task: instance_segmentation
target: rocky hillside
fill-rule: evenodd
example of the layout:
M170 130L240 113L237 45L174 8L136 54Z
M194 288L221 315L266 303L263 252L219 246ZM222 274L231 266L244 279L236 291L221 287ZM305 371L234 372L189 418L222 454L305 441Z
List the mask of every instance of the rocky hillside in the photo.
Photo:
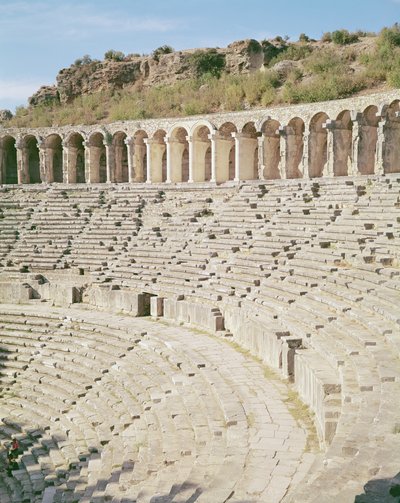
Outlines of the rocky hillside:
M9 114L0 115L0 124L20 126L39 126L105 122L134 119L171 116L183 116L278 105L284 103L314 102L342 98L361 93L372 92L390 87L400 87L400 28L397 24L376 34L340 30L324 34L321 40L312 40L303 33L295 43L279 37L269 40L258 41L251 39L234 42L225 48L200 49L177 51L168 46L159 47L151 55L125 54L113 50L107 51L103 61L92 60L88 55L78 59L71 66L60 71L56 79L56 86L43 86L31 97L27 108L19 107L15 116L11 118Z
M198 73L196 61L201 55L208 56L211 62L220 60L226 73L235 75L259 70L264 64L264 57L261 45L253 39L234 42L224 49L205 49L167 52L163 54L163 47L155 51L149 56L130 55L124 56L115 51L109 51L109 57L102 61L92 60L87 57L79 60L68 68L62 69L57 76L55 86L42 86L29 100L29 105L34 106L55 100L61 103L69 103L78 96L91 94L101 91L116 91L136 84L146 88L158 85L172 85L179 81L196 77Z

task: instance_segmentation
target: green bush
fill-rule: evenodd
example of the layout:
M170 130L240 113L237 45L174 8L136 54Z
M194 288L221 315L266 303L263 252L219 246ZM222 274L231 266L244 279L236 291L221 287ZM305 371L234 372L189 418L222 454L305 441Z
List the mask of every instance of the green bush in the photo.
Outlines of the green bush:
M161 55L168 54L172 53L174 51L173 47L172 47L168 45L164 45L159 47L152 52L152 56L154 60L159 61Z
M88 65L92 63L93 62L92 58L88 55L84 55L83 57L75 60L74 65L77 66Z
M110 60L120 62L124 60L125 56L125 55L123 52L110 49L104 55L104 59L106 60Z
M225 54L218 53L216 49L211 49L205 51L199 50L195 51L190 57L190 63L197 77L200 77L207 74L219 78L221 74L225 67Z
M261 43L262 48L264 55L264 64L268 64L275 58L284 50L285 50L286 46L286 45L282 38L282 40L283 44L279 45L272 44L271 42L267 40L263 40Z
M299 36L299 42L306 43L310 42L310 38L304 33L301 33Z
M257 54L262 52L263 51L263 47L261 45L257 40L253 39L252 38L249 42L247 49L248 53L255 53Z
M341 30L337 30L332 33L332 40L335 44L340 45L345 45L357 42L359 39L357 33L351 33L347 30L343 29Z
M304 63L304 67L310 72L314 74L322 74L343 72L346 70L346 66L341 56L337 52L330 48L325 48L319 51L316 51L307 58Z
M270 61L268 66L272 66L277 63L283 60L299 61L308 57L313 51L312 47L308 44L294 45L296 44L291 44L282 48L277 56Z

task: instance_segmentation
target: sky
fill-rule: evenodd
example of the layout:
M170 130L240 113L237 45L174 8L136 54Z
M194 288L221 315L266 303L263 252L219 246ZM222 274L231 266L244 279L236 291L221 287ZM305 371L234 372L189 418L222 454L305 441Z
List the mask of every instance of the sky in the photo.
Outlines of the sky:
M351 30L379 31L383 26L390 26L400 20L400 0L150 0L0 0L0 109L7 108L14 111L16 106L27 104L27 98L41 86L54 84L58 71L70 65L86 53L94 59L102 59L107 50L112 49L128 53L149 54L157 47L167 44L178 50L202 47L224 47L233 41L248 38L260 40L278 35L289 36L291 40L297 40L299 34L304 33L313 38L320 38L324 32L345 28Z

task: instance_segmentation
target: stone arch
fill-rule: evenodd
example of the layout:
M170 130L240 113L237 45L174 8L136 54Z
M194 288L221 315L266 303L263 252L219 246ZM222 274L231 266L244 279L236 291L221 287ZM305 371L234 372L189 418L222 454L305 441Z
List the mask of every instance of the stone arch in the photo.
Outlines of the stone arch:
M29 135L23 138L24 145L23 149L24 153L24 163L26 166L27 182L31 184L41 183L42 182L40 170L40 158L39 153L38 142L37 138L33 135Z
M59 134L52 134L47 136L44 143L45 147L45 169L46 173L47 181L50 182L63 183L63 156L62 139Z
M0 179L3 184L18 184L17 154L16 145L16 139L11 136L6 136L1 139L0 150Z
M103 183L107 182L107 171L106 148L104 144L105 140L105 134L102 132L95 132L90 135L88 140L89 152L89 181L92 183Z
M300 168L304 150L304 139L305 125L303 120L298 117L294 117L289 122L285 129L286 141L286 179L302 178L303 174Z
M214 132L208 124L199 124L191 131L193 131L191 136L193 145L193 181L199 182L210 181L212 180L211 156L211 141L210 136Z
M147 166L150 173L150 180L156 183L165 182L167 178L167 159L165 154L166 148L165 140L166 135L166 131L162 129L158 129L154 134L152 139L147 141L148 152L147 153Z
M216 182L223 182L235 179L236 167L236 156L235 141L231 133L238 133L236 126L231 122L226 122L220 126L216 139Z
M397 115L400 111L400 100L394 100L389 106L386 111L385 117L386 121L383 129L384 137L382 156L383 167L384 173L389 173L400 172L400 119Z
M78 132L74 132L69 135L64 143L67 145L67 167L68 183L86 183L87 179L85 158L84 137Z
M239 142L239 180L247 180L258 179L258 139L259 133L258 133L254 122L249 122L244 125L240 134L236 135Z
M261 161L263 176L266 180L273 179L278 179L281 177L279 168L281 159L280 148L280 137L279 133L280 123L277 121L269 118L261 124L261 129L263 144L263 157Z
M353 123L351 118L351 114L349 110L345 110L340 112L333 124L333 172L334 176L347 176L351 170L352 156L352 131Z
M171 131L169 135L166 139L166 141L169 146L169 182L189 182L189 151L188 132L186 128L182 126L176 126Z
M309 162L308 171L310 178L317 177L322 177L324 168L326 166L328 158L327 130L323 127L329 118L327 114L323 112L319 112L313 116L310 122L309 133Z
M377 144L378 133L377 131L379 119L377 115L378 108L374 105L372 105L367 107L361 115L359 125L358 159L358 170L361 175L373 174L375 169L375 160Z
M132 170L131 179L136 182L147 182L147 149L146 145L145 140L147 141L148 135L146 131L142 130L138 130L134 133L132 142L133 146Z
M120 183L128 182L130 178L129 171L128 151L128 147L126 143L127 139L127 134L122 131L118 131L113 135L111 144L113 150L114 158L111 164L111 171L110 176L112 181Z

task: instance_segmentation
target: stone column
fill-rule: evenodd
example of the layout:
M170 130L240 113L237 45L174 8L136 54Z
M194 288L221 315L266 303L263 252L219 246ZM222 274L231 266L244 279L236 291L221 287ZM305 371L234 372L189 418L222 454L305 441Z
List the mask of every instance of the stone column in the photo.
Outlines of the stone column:
M113 168L115 165L115 148L113 144L112 145L112 140L108 138L104 138L103 143L105 147L106 151L106 182L109 183L113 182Z
M385 138L384 131L386 123L386 118L380 116L380 120L378 124L377 133L377 140L375 160L375 165L374 174L379 175L384 175L384 169L383 154L384 150Z
M129 183L133 183L135 180L135 167L133 164L133 157L134 147L133 138L129 136L127 136L124 140L124 144L125 144L127 149L128 169L128 179Z
M217 181L217 171L216 173L217 165L217 139L220 138L220 133L216 131L211 134L208 135L208 138L211 142L211 178L210 182L212 182L216 183Z
M83 141L84 150L84 154L85 172L85 182L88 183L92 183L91 165L90 146L91 148L90 143L87 139Z
M306 131L303 135L303 157L301 162L302 166L303 178L307 178L306 179L310 178L309 173L309 135L310 135L309 131Z
M15 146L16 146L17 160L17 164L18 184L24 184L29 183L28 163L27 154L27 149L24 142L21 138L17 138Z
M327 161L323 169L322 176L327 177L334 177L334 129L337 123L333 120L327 120L325 124L324 123L322 127L327 130Z
M51 176L49 172L48 159L48 154L45 141L41 139L37 142L37 146L39 151L39 162L40 178L42 183L48 183L53 180L50 180Z
M188 182L193 184L194 180L194 148L193 137L191 136L186 136L186 140L188 141L189 163L189 175Z
M354 116L352 116L352 145L351 149L352 155L351 164L348 171L349 176L355 176L359 175L358 160L359 147L360 137L360 126L359 115L361 114L357 114Z
M265 157L265 139L263 134L262 136L261 136L257 138L258 146L258 176L259 180L265 180L264 172L265 168L265 163L264 165Z
M147 164L146 168L147 172L147 178L146 183L152 183L152 170L151 147L154 142L154 139L144 138L144 142L146 146L146 150Z
M171 149L172 151L171 146L172 139L166 136L165 135L164 140L166 144L166 154L167 170L166 183L172 183L172 161L171 154L172 156Z
M281 179L287 179L287 140L286 127L282 126L278 129L279 139L280 140L279 147L279 163L278 167Z
M243 137L241 133L237 133L233 132L235 133L231 133L233 138L234 138L235 144L235 172L234 181L240 181L241 169L240 163L241 153L240 151L241 147L241 141L242 137Z
M69 184L70 183L74 183L71 176L71 154L69 145L63 141L62 144L63 169L63 183Z

